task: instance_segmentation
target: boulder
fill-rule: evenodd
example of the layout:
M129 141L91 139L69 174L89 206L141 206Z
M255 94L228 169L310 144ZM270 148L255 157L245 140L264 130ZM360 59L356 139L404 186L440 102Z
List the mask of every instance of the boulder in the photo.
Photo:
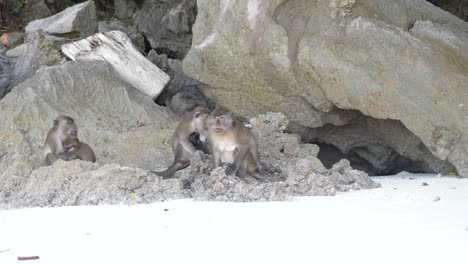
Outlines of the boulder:
M145 43L144 37L139 33L137 31L135 27L130 25L125 24L125 23L115 19L114 19L110 21L99 21L98 24L98 32L102 33L116 30L124 32L128 36L132 43L138 50L139 52L144 53L146 48Z
M191 29L196 17L197 11L196 0L181 0L169 1L149 0L144 2L143 5L136 15L134 23L138 30L149 42L152 48L160 53L164 53L172 58L183 59L190 48L192 38Z
M169 81L169 76L148 60L134 47L126 34L120 31L109 31L111 32L98 33L85 39L63 45L62 52L74 61L97 61L104 60L111 64L115 70L119 73L120 77L145 94L155 99L161 92Z
M4 193L20 191L29 180L30 173L43 165L42 148L48 129L52 127L54 118L61 114L66 114L75 118L79 131L79 138L90 145L96 154L98 164L118 163L122 166L138 167L147 170L159 170L172 161L171 150L165 145L179 119L166 108L159 106L149 97L143 94L122 80L107 62L94 61L92 62L68 62L61 65L41 68L34 76L18 85L0 101L0 161L0 185L4 186L0 191L0 195L7 195Z
M50 16L53 15L53 14L46 4L46 0L33 0L26 2L21 11L20 19L23 24L27 24L32 21L39 19L42 19Z
M6 54L6 48L2 45L0 43L0 49L1 47L0 54L0 99L1 99L8 93L10 89L9 88L13 78L14 74L12 65L9 59Z
M455 166L460 175L468 176L468 89L468 40L467 23L425 1L416 0L387 1L383 0L283 1L257 1L253 0L221 1L199 0L198 5L198 16L193 28L192 48L184 60L184 73L205 85L205 93L218 103L248 118L266 111L284 112L294 127L318 128L327 125L344 126L353 119L341 114L351 109L376 119L391 119L400 121L406 129L413 133L434 156L441 160L447 160Z
M27 33L41 30L49 34L61 36L72 36L76 38L83 38L91 35L95 33L97 29L97 19L94 1L87 1L68 8L58 14L42 19L36 20L28 24L25 29Z
M9 88L10 90L18 84L33 76L39 68L45 65L48 66L55 65L61 63L64 59L63 55L60 51L60 46L68 41L66 39L46 34L40 30L36 32L32 32L26 36L25 43L13 49L7 51L6 54L10 60L14 63L13 79Z
M180 180L169 180L165 181L144 170L132 167L121 166L116 164L107 164L103 166L78 160L66 162L59 160L51 166L43 167L33 171L21 189L14 191L5 186L9 190L1 192L0 199L0 208L42 207L47 206L53 207L62 206L111 204L129 204L144 203L174 199L189 198L190 190L184 189Z

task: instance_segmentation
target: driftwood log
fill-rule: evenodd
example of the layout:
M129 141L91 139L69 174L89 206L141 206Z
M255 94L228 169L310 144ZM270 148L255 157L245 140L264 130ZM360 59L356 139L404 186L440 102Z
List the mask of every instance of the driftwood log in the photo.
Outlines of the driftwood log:
M118 72L122 79L126 81L143 93L148 95L155 99L162 91L171 78L168 75L147 59L138 51L135 48L126 34L120 31L111 31L104 33L97 33L87 38L72 43L64 44L61 49L64 54L74 61L80 61L101 60L106 61L111 64L114 69Z

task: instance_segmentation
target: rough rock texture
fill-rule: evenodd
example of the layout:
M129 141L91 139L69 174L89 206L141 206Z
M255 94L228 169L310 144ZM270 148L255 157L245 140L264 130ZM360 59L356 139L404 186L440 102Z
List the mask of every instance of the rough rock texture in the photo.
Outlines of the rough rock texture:
M191 29L195 20L197 9L196 0L181 0L169 1L150 0L145 1L136 16L134 24L140 33L144 35L149 42L152 48L160 53L164 53L172 58L183 59L190 48L192 39L192 34Z
M457 168L459 175L468 176L468 86L468 40L467 23L425 1L419 0L351 0L315 1L299 0L259 1L251 0L221 1L199 0L198 5L198 15L193 30L194 34L192 47L184 61L184 72L205 85L205 92L212 99L245 117L268 111L283 112L294 125L313 128L331 124L339 126L347 124L353 118L335 109L354 109L374 118L398 120L422 141L424 145L440 160L448 160Z
M34 75L39 68L44 65L50 66L53 65L58 64L64 60L64 58L60 51L60 46L68 41L67 39L49 35L40 31L29 33L26 38L25 43L17 47L6 52L6 54L14 64L14 69L13 80L9 88L10 89Z
M144 57L140 52L135 49L127 35L123 32L119 31L109 31L111 32L98 33L85 39L63 45L62 44L61 51L74 61L106 61L119 73L120 77L143 93L155 98L161 93L165 86L169 81L169 76Z
M428 1L441 8L457 16L466 21L468 21L468 0L428 0Z
M115 11L114 16L118 19L123 21L127 21L131 20L137 11L138 9L137 1L133 0L114 0L114 5Z
M33 171L27 179L21 189L11 188L14 183L4 184L0 197L0 207L7 207L11 208L39 206L64 206L110 204L118 204L122 203L129 204L162 201L168 199L180 199L189 197L190 191L184 188L179 180L164 180L142 169L120 166L116 164L108 164L103 166L78 160L67 162L60 160L51 166L43 167Z
M34 0L30 1L25 1L25 4L22 9L20 18L22 23L26 24L34 20L40 19L48 17L52 15L52 13L46 4L46 0Z
M6 48L2 45L0 45L0 99L1 99L9 92L9 88L13 78L13 68L11 63L9 59L6 55Z
M48 129L52 126L54 118L61 114L67 114L75 118L79 129L79 138L90 145L94 149L99 164L117 163L123 166L132 166L148 170L153 169L160 169L172 158L171 151L163 144L171 135L178 118L165 108L155 104L151 98L143 94L120 79L111 66L106 62L68 62L62 65L41 68L33 77L18 85L0 101L0 163L0 186L4 186L4 182L14 182L11 186L19 188L27 182L31 171L43 165L42 148ZM2 187L0 195L7 190Z
M184 116L192 111L196 106L204 106L213 109L215 104L209 98L205 96L203 91L198 82L187 76L183 73L181 61L176 59L169 59L166 54L157 54L155 50L151 50L146 57L171 77L171 79L155 102L159 103L158 104L166 106L179 116Z
M431 153L424 145L419 138L405 128L401 121L375 119L363 116L360 116L346 125L338 127L332 125L328 125L318 128L307 129L300 134L306 134L304 140L308 142L317 142L329 144L338 147L340 151L346 154L354 154L371 164L364 169L372 175L388 175L395 174L401 171L422 172L432 171L446 174L457 170L447 161L440 160ZM353 162L359 164L360 161Z
M47 33L62 36L71 36L84 38L95 33L97 29L97 19L94 1L86 1L86 2L72 6L57 14L43 19L36 20L28 24L25 28L26 32L33 32L41 30Z
M272 182L261 183L251 179L241 179L235 176L227 176L222 168L213 169L210 155L197 151L191 161L191 166L176 173L176 178L165 180L143 169L161 170L172 163L172 155L168 153L170 146L163 144L164 130L160 131L158 139L151 138L140 126L122 131L116 131L126 126L114 124L129 122L120 115L94 112L76 119L87 121L81 125L80 136L88 141L97 150L98 163L79 161L64 162L60 160L48 167L37 167L37 131L34 127L26 127L31 121L15 113L18 128L7 134L4 141L0 137L0 142L9 142L6 147L0 145L1 157L0 169L5 172L0 176L0 208L10 208L36 206L55 206L97 204L146 203L170 199L193 198L200 200L231 201L238 202L287 200L292 196L333 195L338 191L346 191L380 187L380 184L369 178L367 174L351 168L348 161L342 160L328 171L315 156L318 151L317 146L309 144L303 145L295 143L291 136L282 132L288 121L282 114L268 113L252 120L255 135L265 135L268 141L259 141L261 149L270 153L261 157L263 164L274 164L278 158L284 165L271 177ZM158 107L150 106L143 102L141 106L135 106L132 101L128 109L136 108L130 116L136 116L139 109L139 114L166 123L163 117L152 116L154 112L165 113ZM58 67L49 68L49 70L71 68L87 74L80 69L89 65L78 63L74 66L68 64ZM39 101L30 100L35 111L48 108L44 97ZM132 96L132 90L127 89L129 99L141 100L137 94ZM273 146L264 146L275 137L280 143ZM157 128L157 121L150 121L149 125L153 133ZM16 89L5 98L13 98L21 89ZM70 112L81 104L73 103L70 108ZM89 131L99 131L102 135L96 136ZM286 147L282 150L277 148L282 144ZM113 92L126 88L114 88ZM110 71L101 65L103 71ZM90 115L97 115L93 121ZM64 99L70 99L65 93ZM97 106L91 107L90 112ZM37 120L36 125L41 125Z
M124 23L118 20L113 19L115 20L109 21L99 21L98 24L98 32L102 33L116 30L124 32L129 38L134 46L142 53L144 53L146 48L145 46L145 42L144 38L141 34L137 32L136 28L133 26L127 25Z

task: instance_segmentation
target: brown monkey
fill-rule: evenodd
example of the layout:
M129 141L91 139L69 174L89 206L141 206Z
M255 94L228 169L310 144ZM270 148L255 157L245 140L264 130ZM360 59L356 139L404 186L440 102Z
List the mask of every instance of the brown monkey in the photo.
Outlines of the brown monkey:
M45 160L46 165L50 165L54 163L57 159L70 160L78 158L75 153L68 153L64 151L63 143L68 139L77 137L78 130L73 118L65 115L59 115L54 121L53 127L49 129L43 148L43 157Z
M92 162L96 162L96 157L93 150L92 149L89 145L83 142L80 142L78 138L68 138L64 143L64 151L67 153L75 153L76 155L76 159L78 159Z
M172 138L172 149L175 156L173 164L165 171L157 172L153 171L156 175L161 176L165 179L172 177L176 171L186 168L190 165L190 157L195 153L196 149L195 145L200 149L205 152L206 148L202 148L208 134L208 128L206 122L206 120L210 112L208 108L204 107L195 107L188 116L179 123L174 132ZM195 133L198 133L198 137Z
M225 171L228 176L237 171L242 178L250 176L260 180L269 180L269 178L261 173L258 166L258 149L255 137L250 130L242 125L242 123L234 118L233 114L223 109L217 108L211 114L208 119L209 131L209 143L213 154L214 166L219 168L222 162L227 164Z

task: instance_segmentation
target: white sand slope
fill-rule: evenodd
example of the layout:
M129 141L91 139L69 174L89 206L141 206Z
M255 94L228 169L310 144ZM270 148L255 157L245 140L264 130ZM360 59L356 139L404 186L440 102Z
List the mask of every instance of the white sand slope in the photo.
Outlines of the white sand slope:
M377 178L384 188L347 193L341 193L334 197L307 197L288 202L244 203L197 202L184 200L134 206L97 206L31 209L0 211L0 251L9 250L0 254L0 263L55 263L60 264L81 263L123 263L127 264L154 263L304 263L393 263L451 263L468 263L468 180L451 177L439 178L433 175L401 175ZM40 260L18 261L16 256L31 256L38 255ZM429 186L421 186L424 181Z

